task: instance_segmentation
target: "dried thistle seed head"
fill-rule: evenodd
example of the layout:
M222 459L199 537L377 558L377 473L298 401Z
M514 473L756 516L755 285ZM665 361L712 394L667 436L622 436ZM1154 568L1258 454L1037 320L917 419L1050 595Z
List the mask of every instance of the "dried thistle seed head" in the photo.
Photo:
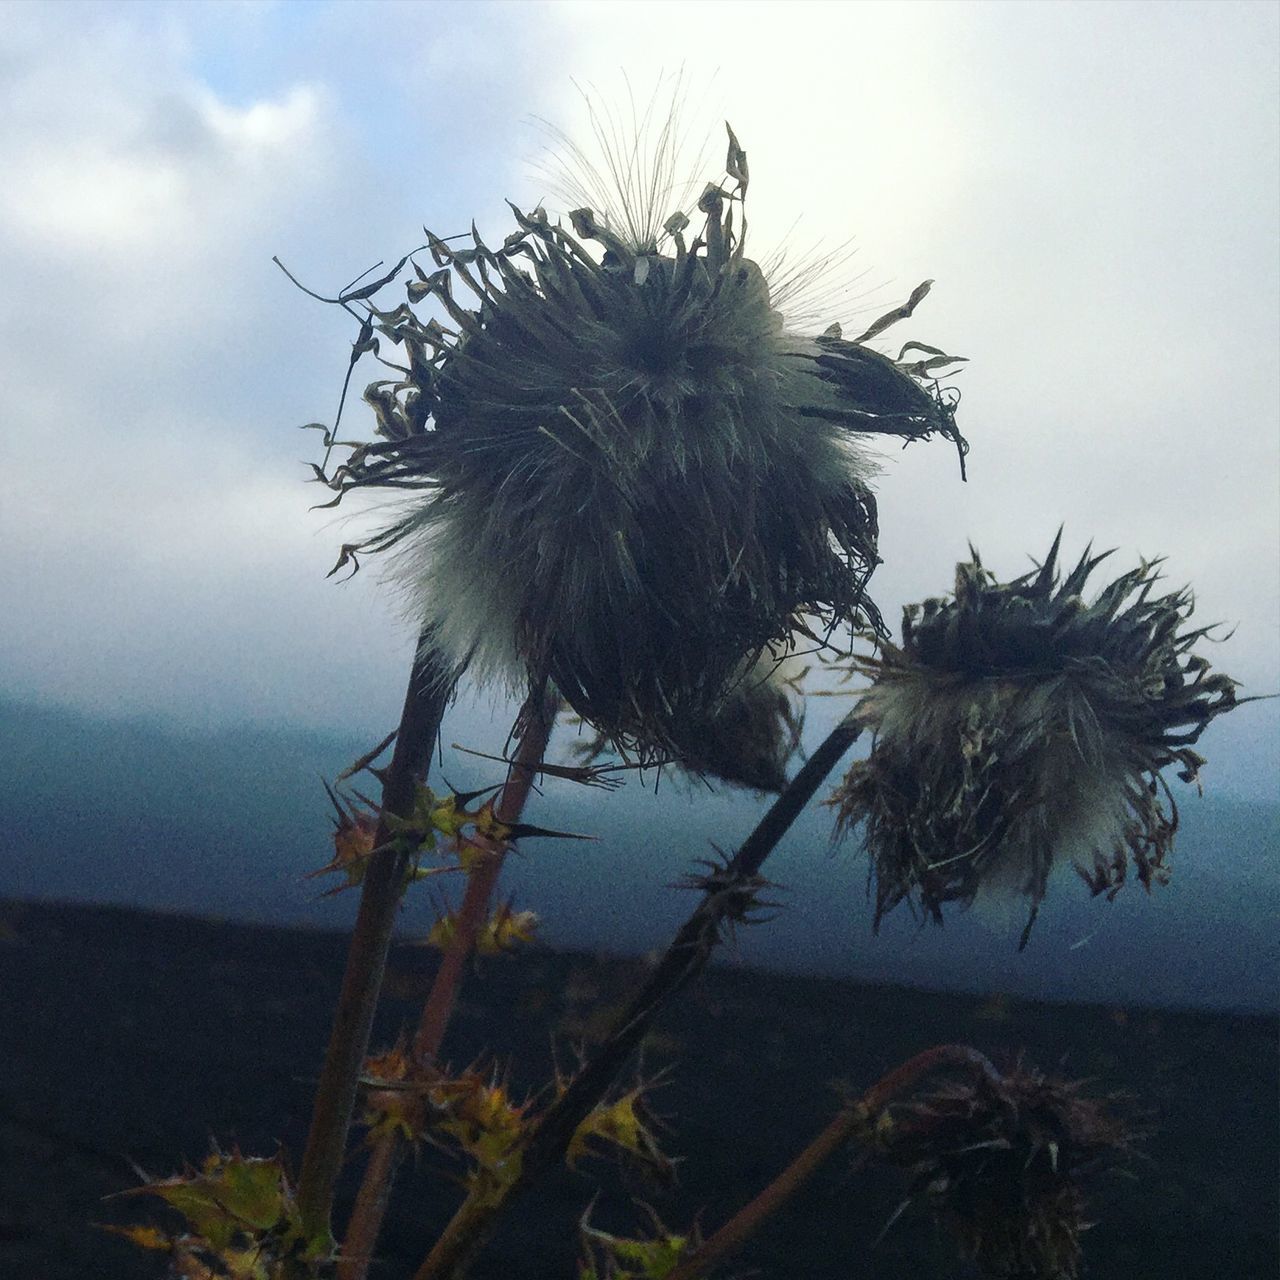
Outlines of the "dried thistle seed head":
M680 751L679 764L692 774L767 793L779 793L787 784L787 766L798 750L803 726L803 700L798 681L804 668L793 653L781 658L766 648L746 675L732 686L718 713L702 722L674 726L673 739Z
M583 86L577 86L586 113L591 142L584 148L572 135L547 119L534 121L547 142L532 168L562 208L587 208L634 249L654 253L667 235L667 223L693 210L711 167L710 139L699 137L690 118L690 85L682 71L658 80L647 101L641 102L628 90L625 106Z
M759 266L745 256L743 202L747 184L746 155L730 132L726 182L707 186L696 207L701 230L691 239L685 214L669 217L656 244L585 207L570 214L571 231L541 211L513 211L518 228L494 251L474 233L465 250L428 238L439 271L416 270L407 305L373 313L373 328L406 348L402 377L368 388L381 440L360 447L326 480L340 493L365 486L418 491L396 521L357 550L390 550L395 576L436 644L479 677L523 687L529 677L550 677L573 709L616 744L649 759L684 753L691 729L711 722L766 647L783 644L803 614L825 623L879 623L865 585L878 560L876 511L860 437L885 433L911 440L941 433L962 447L950 402L932 378L951 358L913 343L892 360L864 345L890 323L910 314L928 287L855 341L844 341L837 325L815 340L789 331ZM448 322L421 320L410 306L431 298ZM474 295L474 309L454 299L455 284Z
M1237 705L1236 684L1191 649L1211 628L1182 629L1193 608L1189 590L1155 596L1155 563L1146 563L1115 579L1088 605L1082 596L1088 576L1106 556L1085 554L1064 580L1057 569L1061 532L1039 570L1003 584L994 579L977 557L958 566L954 596L906 609L901 647L886 643L878 656L859 663L872 682L858 709L876 735L869 757L853 766L834 796L841 830L862 824L876 890L876 921L904 899L941 924L944 902L972 903L981 891L1021 894L1031 903L1024 944L1053 866L1074 863L1095 892L1117 892L1131 862L1145 887L1168 876L1164 863L1177 823L1177 810L1162 771L1173 764L1184 781L1194 782L1203 759L1191 748L1211 719Z
M743 676L734 682L715 715L671 726L669 744L676 754L662 762L704 782L710 779L763 793L778 793L786 786L788 766L800 748L804 717L803 679L809 662L790 646L780 655L768 647ZM576 747L577 755L589 762L597 760L611 749L605 733L599 731Z
M1081 1233L1087 1228L1086 1191L1087 1182L1130 1157L1137 1134L1123 1113L1124 1099L1085 1097L1080 1083L1051 1079L1020 1065L999 1079L981 1075L943 1087L890 1110L892 1123L879 1129L884 1159L911 1174L911 1198L925 1204L953 1233L964 1255L977 1263L985 1275L1020 1280L1073 1280L1079 1271Z

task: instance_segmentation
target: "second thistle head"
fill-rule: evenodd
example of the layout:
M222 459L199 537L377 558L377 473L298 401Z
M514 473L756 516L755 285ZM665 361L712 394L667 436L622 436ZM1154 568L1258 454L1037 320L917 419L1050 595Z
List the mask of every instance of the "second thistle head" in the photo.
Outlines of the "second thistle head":
M913 310L927 288L851 342L834 325L816 339L793 332L777 308L764 270L746 255L744 203L748 185L747 156L730 130L725 178L708 185L689 213L621 219L580 207L563 227L539 209L513 212L516 226L500 247L490 249L474 231L461 249L429 235L436 271L417 269L405 303L390 311L371 309L370 326L404 347L399 376L368 388L379 434L325 480L335 488L382 487L414 492L395 520L362 549L391 551L393 570L432 643L478 678L519 686L548 677L578 714L612 742L644 758L696 759L712 724L767 650L786 646L797 627L879 624L865 586L878 561L876 508L860 440L879 433L913 440L941 433L962 447L949 401L933 378L952 358L912 343L893 360L864 344ZM412 308L431 303L438 315L425 320Z
M906 609L902 641L860 664L872 680L857 713L876 735L869 757L854 764L834 798L842 828L862 825L876 889L876 920L905 899L941 924L943 904L995 891L1023 895L1030 908L1024 945L1053 867L1073 863L1094 892L1117 893L1131 866L1145 887L1162 880L1178 814L1163 771L1174 765L1183 781L1194 782L1203 760L1191 747L1212 719L1236 705L1236 684L1191 650L1210 628L1183 628L1193 608L1189 590L1155 595L1158 574L1150 563L1117 577L1089 604L1082 598L1088 577L1106 556L1086 554L1064 578L1058 568L1059 535L1039 570L1008 582L998 582L977 558L958 566L954 596Z

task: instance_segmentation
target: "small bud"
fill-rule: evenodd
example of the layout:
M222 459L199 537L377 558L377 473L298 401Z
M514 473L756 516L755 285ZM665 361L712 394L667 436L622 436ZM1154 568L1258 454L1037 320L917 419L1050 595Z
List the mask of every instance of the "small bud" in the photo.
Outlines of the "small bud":
M340 872L345 882L328 893L333 894L360 884L363 880L374 846L378 824L378 812L371 805L361 806L354 801L341 796L325 781L325 787L335 811L333 836L334 855L329 863L309 873L308 878Z
M583 1256L578 1265L577 1280L657 1280L673 1271L680 1262L690 1256L701 1245L701 1234L696 1226L687 1234L678 1234L669 1230L650 1206L643 1206L650 1220L650 1230L641 1237L620 1237L590 1225L590 1208L583 1216L580 1227Z
M630 1162L652 1178L668 1184L674 1180L676 1163L663 1152L648 1120L646 1098L649 1085L641 1084L610 1103L599 1103L578 1126L566 1152L566 1161L571 1169L585 1156L611 1154Z
M1118 1113L1118 1100L1085 1098L1078 1083L1052 1079L1020 1066L1002 1077L977 1076L892 1107L894 1125L884 1133L879 1158L909 1172L911 1198L924 1204L951 1231L965 1256L975 1261L986 1276L1009 1280L1074 1280L1080 1270L1080 1235L1089 1226L1084 1188L1095 1175L1122 1162L1131 1152L1135 1133Z

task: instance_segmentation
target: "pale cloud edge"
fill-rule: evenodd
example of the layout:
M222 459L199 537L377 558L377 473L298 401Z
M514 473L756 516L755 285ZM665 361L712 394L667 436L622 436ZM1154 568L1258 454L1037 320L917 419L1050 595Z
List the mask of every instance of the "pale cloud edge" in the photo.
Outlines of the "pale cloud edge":
M728 115L752 158L752 243L843 244L853 235L859 279L841 321L893 305L924 277L939 281L917 323L930 342L969 356L962 412L974 448L966 487L946 449L912 448L883 477L881 598L891 605L943 591L970 538L1000 573L1019 571L1065 522L1069 547L1117 546L1124 561L1164 553L1171 585L1195 584L1200 617L1238 625L1212 657L1257 692L1280 690L1280 474L1275 37L1255 6L755 5L646 5L27 6L0 42L7 129L0 161L16 177L0 196L0 273L10 282L0 373L20 409L10 420L0 588L20 605L0 627L0 652L14 692L104 709L222 721L248 718L333 726L380 723L394 715L412 636L367 572L344 589L323 580L348 527L304 510L318 492L301 484L315 441L292 428L332 414L352 332L342 316L294 292L269 262L275 252L322 291L412 246L422 229L505 231L503 198L539 199L537 115L579 136L584 108L573 79L606 96L681 71L718 159L720 115ZM347 434L369 427L354 405Z

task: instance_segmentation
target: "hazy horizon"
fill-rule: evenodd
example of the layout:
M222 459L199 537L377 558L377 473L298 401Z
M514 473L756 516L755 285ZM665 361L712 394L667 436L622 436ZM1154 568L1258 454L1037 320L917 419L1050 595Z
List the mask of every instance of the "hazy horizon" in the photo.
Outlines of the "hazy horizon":
M838 975L931 988L1005 992L1025 997L1273 1009L1280 998L1280 879L1275 869L1280 840L1280 804L1243 800L1210 786L1205 797L1174 781L1183 824L1171 857L1172 882L1148 895L1134 882L1112 903L1090 898L1069 867L1055 875L1027 951L1016 951L1026 907L948 912L946 927L921 927L900 907L873 937L864 858L855 839L832 846L832 813L813 802L765 867L779 886L777 920L746 931L720 957L797 973ZM331 811L321 784L374 742L360 736L277 729L201 736L0 701L0 849L0 895L107 903L272 924L349 928L358 895L321 896L333 882L306 876L330 858ZM550 780L531 802L527 818L538 824L600 837L594 842L528 841L507 861L500 893L543 917L540 937L550 945L637 955L664 946L693 901L672 885L715 850L735 848L761 815L767 800L742 791L716 794L669 777L656 794L632 779L623 790L606 795ZM446 719L443 762L432 766L432 784L468 788L496 781L500 767L450 750L456 737ZM424 935L448 886L435 882L412 892L399 925L409 937ZM560 730L551 757L564 759L569 737Z

